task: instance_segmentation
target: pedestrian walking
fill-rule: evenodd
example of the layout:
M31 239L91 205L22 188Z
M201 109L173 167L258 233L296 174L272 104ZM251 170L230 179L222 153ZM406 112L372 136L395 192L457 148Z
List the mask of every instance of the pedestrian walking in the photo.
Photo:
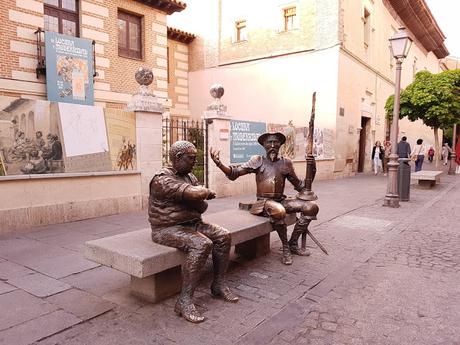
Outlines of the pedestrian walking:
M405 136L403 136L397 146L397 151L396 153L398 154L399 158L410 158L411 150L410 144L407 141L407 137Z
M451 151L452 153L452 150L447 142L445 142L442 148L441 154L442 156L444 166L445 164L446 166L448 161Z
M415 161L415 172L422 170L422 167L424 159L426 153L426 149L424 145L423 146L423 141L422 139L418 139L414 148L411 153L411 160Z
M388 169L389 157L392 151L392 148L391 141L387 140L385 142L384 160L383 164L384 174L385 177L388 172Z
M433 147L431 145L430 147L427 154L428 154L428 159L431 164L433 161L434 156L435 152Z
M372 151L372 158L375 176L376 175L380 172L379 171L383 170L382 165L382 160L384 159L385 151L384 147L382 146L380 141L376 141Z
M456 170L456 174L460 174L460 136L459 138L456 145L455 149L456 155L456 161L457 165Z

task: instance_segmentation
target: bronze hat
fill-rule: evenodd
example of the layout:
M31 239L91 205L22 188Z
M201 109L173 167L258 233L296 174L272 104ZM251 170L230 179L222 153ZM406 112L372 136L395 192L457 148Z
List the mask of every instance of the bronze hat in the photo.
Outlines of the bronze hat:
M277 137L281 144L282 145L285 143L286 139L285 135L283 133L277 132L268 132L263 134L258 137L258 141L263 147L264 142L267 138L268 136L273 135Z

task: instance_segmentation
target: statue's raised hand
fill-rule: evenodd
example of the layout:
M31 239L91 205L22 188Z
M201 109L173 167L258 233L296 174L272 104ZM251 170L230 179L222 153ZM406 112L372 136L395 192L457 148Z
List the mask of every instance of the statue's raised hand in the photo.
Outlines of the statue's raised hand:
M220 159L220 151L216 150L213 150L211 147L210 150L210 154L212 159L217 166L219 166L221 164Z

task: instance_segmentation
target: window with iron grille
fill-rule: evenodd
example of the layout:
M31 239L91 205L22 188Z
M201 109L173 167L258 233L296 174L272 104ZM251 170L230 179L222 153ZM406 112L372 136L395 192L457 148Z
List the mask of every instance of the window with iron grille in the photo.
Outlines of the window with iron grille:
M44 0L44 27L45 31L51 31L71 36L79 37L79 0Z
M296 7L290 7L284 9L284 31L289 31L295 29L296 23Z
M142 18L138 16L128 13L122 11L118 11L118 51L119 55L125 57L138 59L142 59Z

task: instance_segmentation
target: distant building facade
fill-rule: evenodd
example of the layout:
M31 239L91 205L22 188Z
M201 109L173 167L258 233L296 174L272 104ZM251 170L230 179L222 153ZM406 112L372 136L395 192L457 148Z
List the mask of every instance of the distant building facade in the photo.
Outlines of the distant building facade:
M390 51L388 39L402 26L406 27L414 40L409 55L403 63L402 88L409 84L417 71L426 70L436 73L443 70L439 60L449 55L444 43L444 37L424 1L412 0L365 0L355 1L333 0L254 0L249 2L241 0L189 0L187 10L175 17L193 17L197 19L187 28L198 36L190 46L189 98L192 117L200 117L210 99L206 89L213 83L222 83L225 88L224 102L228 107L228 112L233 118L287 124L289 120L297 127L306 126L311 108L311 94L317 91L316 126L329 134L328 155L318 161L320 178L333 178L371 170L371 149L376 140L382 141L389 137L389 125L385 117L384 107L387 97L394 93L395 63ZM428 143L434 143L432 130L419 122L411 123L404 118L400 123L399 134L408 136L410 143L421 137ZM199 21L197 15L206 15L206 21ZM302 171L300 159L295 165Z

